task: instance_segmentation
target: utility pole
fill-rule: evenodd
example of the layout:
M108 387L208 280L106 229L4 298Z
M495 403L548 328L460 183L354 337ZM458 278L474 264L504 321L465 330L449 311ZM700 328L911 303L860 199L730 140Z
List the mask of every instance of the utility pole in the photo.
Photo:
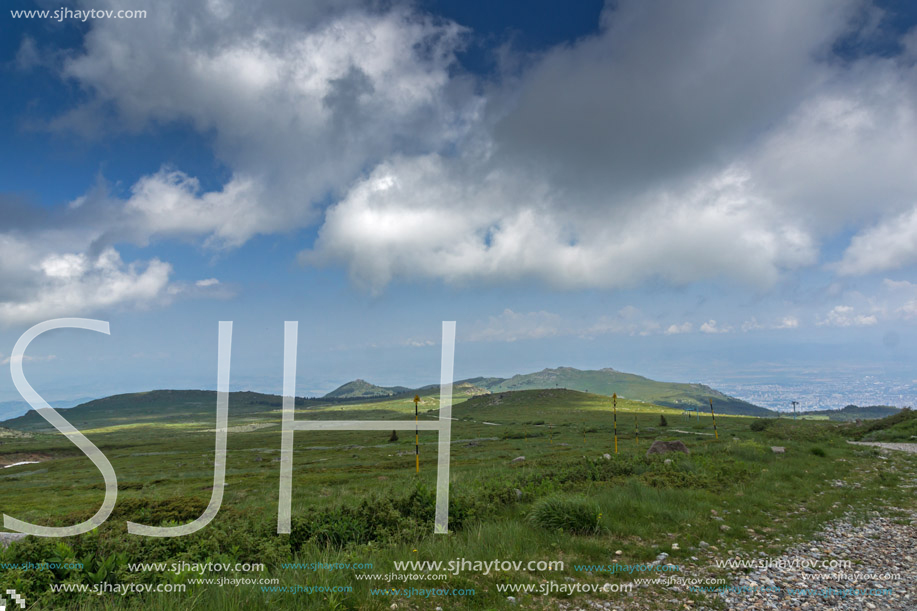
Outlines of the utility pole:
M798 404L798 402L794 400L794 401L791 402L793 406L794 420L796 419L796 408Z

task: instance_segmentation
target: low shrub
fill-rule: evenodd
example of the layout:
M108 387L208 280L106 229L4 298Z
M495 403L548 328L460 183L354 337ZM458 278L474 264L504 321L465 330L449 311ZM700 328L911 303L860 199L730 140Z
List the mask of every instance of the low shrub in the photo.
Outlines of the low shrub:
M749 429L754 432L760 432L768 429L769 421L761 418L755 420L749 425Z

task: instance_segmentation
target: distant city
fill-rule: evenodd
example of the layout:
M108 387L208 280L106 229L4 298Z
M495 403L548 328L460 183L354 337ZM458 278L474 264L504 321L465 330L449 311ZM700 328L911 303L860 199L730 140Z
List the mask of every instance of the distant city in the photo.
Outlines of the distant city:
M865 375L801 381L744 383L734 380L721 380L704 382L720 391L762 407L784 412L793 412L792 401L798 401L797 411L838 409L850 404L861 406L876 405L887 405L899 407L917 406L917 381L889 380L879 376Z

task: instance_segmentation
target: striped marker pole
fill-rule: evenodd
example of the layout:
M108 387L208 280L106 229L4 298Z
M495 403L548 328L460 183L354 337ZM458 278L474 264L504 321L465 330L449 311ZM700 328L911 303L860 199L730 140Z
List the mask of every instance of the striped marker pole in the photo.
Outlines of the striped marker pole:
M414 399L415 407L415 463L416 473L419 473L419 446L418 413L418 404L420 400L419 395L415 395Z
M615 454L619 453L618 452L617 430L616 423L616 399L617 401L616 393L613 393L613 403L614 425L614 434Z
M718 439L718 435L715 418L715 414L713 408L713 403L712 398L709 398L709 400L711 411L711 415L713 420L713 424L715 435L715 439L719 440Z

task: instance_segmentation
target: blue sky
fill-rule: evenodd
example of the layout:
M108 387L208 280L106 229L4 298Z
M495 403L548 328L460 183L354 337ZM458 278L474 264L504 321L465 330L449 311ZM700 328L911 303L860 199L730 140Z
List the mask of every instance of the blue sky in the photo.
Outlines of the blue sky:
M146 10L143 19L1 16L0 181L0 362L5 364L17 338L34 323L64 316L110 320L111 338L73 330L48 333L31 346L25 372L47 399L67 399L154 388L214 388L218 320L235 320L232 387L280 393L283 321L300 320L299 395L319 395L357 376L382 384L426 384L438 379L440 321L457 320L456 376L507 375L553 366L608 367L678 381L822 378L833 370L913 382L917 319L917 12L906 2L821 1L764 3L643 1L561 3L389 2L208 1L139 3L104 0L82 3L12 2L11 10ZM17 397L8 373L0 377L0 402Z

